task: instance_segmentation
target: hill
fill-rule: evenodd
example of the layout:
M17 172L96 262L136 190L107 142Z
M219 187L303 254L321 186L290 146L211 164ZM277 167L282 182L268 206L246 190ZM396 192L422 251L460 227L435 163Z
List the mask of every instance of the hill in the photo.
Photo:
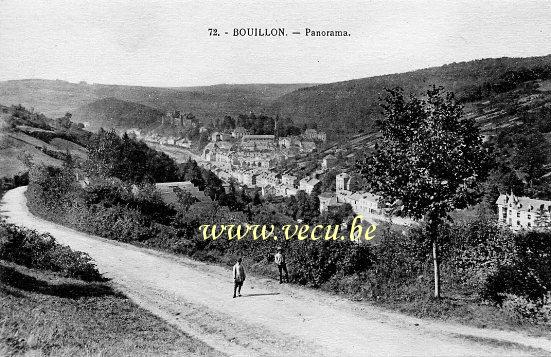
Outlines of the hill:
M72 123L64 123L64 127L60 126L57 121L52 120L41 114L33 113L20 106L14 106L10 107L0 106L0 189L10 187L10 182L17 176L24 175L32 164L43 164L53 166L61 166L69 153L75 160L86 160L87 156L86 142L91 133L83 130L77 125Z
M160 112L175 110L192 113L203 123L222 118L227 115L234 116L251 112L276 116L289 117L297 124L306 124L323 128L332 138L358 133L370 133L376 131L375 122L381 115L379 100L385 89L401 85L408 94L420 95L432 84L444 86L448 90L453 91L469 110L481 111L479 104L489 101L516 99L540 93L538 83L551 79L551 55L541 57L485 59L451 64L408 72L319 85L299 84L243 84L235 85L223 84L210 86L167 88L95 84L91 85L84 83L76 84L62 81L28 80L0 82L0 103L20 103L54 117L62 115L67 111L76 113L75 120L112 127L123 126L132 127L154 123ZM511 106L506 101L499 106Z
M88 130L95 131L101 127L106 128L113 128L117 129L133 127L150 128L159 124L163 115L162 111L140 104L110 97L94 101L79 108L73 112L72 120L79 123L85 123Z
M260 112L274 100L285 94L309 85L307 84L224 84L209 86L167 88L96 84L90 85L83 82L78 84L59 80L26 79L28 80L13 80L0 82L0 103L5 105L20 104L28 108L32 108L51 117L59 117L68 112L74 113L78 109L101 99L112 98L128 102L135 102L165 112L169 110L180 110L184 112L192 112L199 120L207 122L216 119L222 118L226 115L236 115L251 111ZM97 104L91 109L99 109Z
M453 91L465 104L490 99L502 93L519 89L524 82L551 79L551 56L544 57L487 59L450 64L411 72L373 77L321 85L296 90L277 99L270 107L269 112L291 117L297 123L316 123L318 127L329 128L329 133L356 133L362 131L373 131L375 120L381 117L379 98L383 93L385 88L400 86L407 92L416 95L421 94L432 84L444 86L448 90ZM528 86L524 91L534 90L537 88Z

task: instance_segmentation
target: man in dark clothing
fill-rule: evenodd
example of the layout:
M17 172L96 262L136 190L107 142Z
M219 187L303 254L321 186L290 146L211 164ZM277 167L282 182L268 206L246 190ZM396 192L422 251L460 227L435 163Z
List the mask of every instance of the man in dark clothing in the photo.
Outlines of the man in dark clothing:
M278 253L274 256L274 260L278 267L279 273L280 284L284 283L283 282L283 271L285 274L285 280L288 284L289 280L288 273L286 265L285 257L283 253L281 248L278 248Z
M238 294L238 296L241 296L241 290L243 283L245 280L246 276L244 267L242 263L242 258L238 258L236 263L233 267L234 289L233 298L236 298L236 291Z

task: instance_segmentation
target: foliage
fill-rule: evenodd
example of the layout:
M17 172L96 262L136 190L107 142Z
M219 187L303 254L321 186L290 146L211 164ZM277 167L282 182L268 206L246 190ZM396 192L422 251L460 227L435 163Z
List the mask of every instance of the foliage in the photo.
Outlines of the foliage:
M293 270L291 270L291 276L293 280L301 284L311 284L315 286L319 286L328 281L334 276L344 276L362 273L367 271L372 265L374 259L369 245L346 242L321 241L317 243L307 242L295 242L289 249L294 259Z
M12 189L21 186L27 185L29 181L29 172L25 172L21 174L17 174L10 178L8 177L0 177L0 191Z
M496 95L514 90L522 89L523 84L536 80L551 79L551 56L526 58L505 58L486 59L464 62L452 63L441 66L403 73L365 78L301 88L278 98L272 106L273 111L292 118L299 126L304 123L315 123L333 137L339 137L352 133L378 131L374 122L382 117L377 101L380 94L384 92L384 88L401 87L415 95L422 95L427 82L448 88L455 93L461 103L494 99Z
M152 185L144 185L134 193L131 186L122 182L106 180L93 183L85 187L76 185L70 168L60 169L38 167L33 170L27 194L30 208L35 213L59 223L87 232L116 240L154 247L211 261L227 261L238 255L245 255L248 259L259 262L274 253L278 244L285 245L294 268L292 275L297 282L319 286L337 274L350 275L366 270L372 260L368 245L360 246L349 241L341 242L305 241L295 245L274 241L256 242L248 238L238 242L228 242L224 239L206 241L200 236L198 227L203 224L241 224L245 222L278 226L297 223L294 219L280 212L287 202L273 203L260 201L257 190L237 190L232 185L234 192L224 193L219 197L235 203L224 206L217 201L209 202L196 202L186 195L180 195L178 204L173 208L164 204ZM298 218L312 223L319 215L319 201L317 196L299 192L296 199L288 200L294 202L292 209ZM191 162L181 167L183 175L190 175L190 179L202 180L201 171L196 171L196 163ZM345 205L343 209L331 213L331 219L337 224L343 223L338 219L349 217L351 206ZM278 227L277 235L283 236Z
M372 191L381 194L385 203L396 208L403 214L417 220L424 219L428 228L426 237L433 245L435 296L440 296L440 282L438 248L436 231L442 220L453 210L467 207L479 199L479 183L484 180L490 167L487 151L481 146L481 139L473 119L462 118L462 107L456 102L453 93L443 93L443 88L434 86L426 92L426 100L411 96L409 100L405 99L401 88L387 90L388 94L382 106L385 112L385 118L380 124L383 136L373 156L368 157L361 170Z
M462 109L456 102L452 93L443 93L442 88L433 87L427 91L427 100L412 97L405 100L402 89L398 88L389 90L383 106L386 118L381 123L383 137L373 157L368 158L362 172L375 192L381 193L389 204L393 204L399 201L403 212L412 218L421 219L429 215L434 218L445 217L447 213L456 208L463 208L475 202L478 183L484 179L489 168L486 151L482 147L478 131L473 120L461 119Z
M164 182L177 181L178 177L178 170L177 166L172 159L165 154L150 148L143 142L131 138L125 133L121 138L113 131L108 132L101 129L98 133L91 138L88 146L89 154L89 158L85 165L87 172L91 175L107 178L114 177L126 182L136 183L147 182Z
M495 159L494 168L488 179L485 194L489 196L493 196L491 204L495 204L495 194L491 195L490 192L507 193L512 192L517 195L543 199L551 199L551 192L548 179L543 176L546 172L549 161L550 149L549 142L544 134L528 122L513 129L503 130L498 134L492 148Z
M57 243L53 237L47 234L39 234L35 231L25 229L0 221L0 259L8 261L31 268L59 272L66 276L91 281L98 281L103 279L93 263L91 258L85 253L73 251L68 247Z

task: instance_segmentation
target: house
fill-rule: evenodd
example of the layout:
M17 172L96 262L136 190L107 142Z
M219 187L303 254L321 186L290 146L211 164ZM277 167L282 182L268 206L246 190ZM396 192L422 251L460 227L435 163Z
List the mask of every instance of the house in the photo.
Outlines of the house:
M280 178L278 177L276 173L266 171L258 175L256 181L256 185L259 187L272 186L274 187L280 184Z
M265 185L267 186L262 186L261 192L262 196L277 196L278 192L277 194L275 187L271 185Z
M183 182L178 182L158 183L155 185L161 196L161 198L165 203L169 205L175 205L178 201L178 192L188 192L199 201L208 201L212 200L190 182L188 181Z
M549 229L551 226L551 201L546 200L534 199L527 197L518 197L512 193L510 194L501 194L496 201L498 208L498 222L502 225L506 226L515 231L521 230L544 229Z
M322 169L326 170L334 166L337 162L337 158L334 156L330 154L326 156L325 156L322 161Z
M249 186L249 187L257 185L256 184L256 179L258 175L259 174L251 170L243 172L242 177L242 184Z
M299 181L299 190L303 190L304 191L308 194L310 194L317 188L321 185L321 181L315 178L310 178L306 177Z
M308 153L314 151L316 148L316 146L315 142L311 141L302 141L301 144L301 150L304 152Z
M282 184L289 187L296 187L298 180L296 176L292 175L284 174L283 176L282 174L281 180Z
M211 142L226 141L231 139L232 138L231 134L219 132L213 132L211 135Z
M349 191L350 179L352 178L346 173L341 173L337 175L336 176L336 190L337 194L342 191Z
M186 148L190 148L191 146L191 142L186 138L182 138L175 141L175 146L183 147Z
M241 141L240 145L242 149L251 150L272 150L276 148L275 137L274 135L244 135L241 137Z
M283 148L289 148L291 147L293 143L293 139L290 137L280 137L278 140L278 145Z
M315 141L320 141L325 142L326 140L326 135L324 132L318 131L315 129L306 129L302 136L305 139Z
M382 210L379 205L379 200L380 202L381 197L367 192L358 192L353 197L355 201L355 208L356 208L355 212L361 214L365 217L367 217L372 214L381 214Z
M323 192L318 196L320 203L320 208L319 206L320 213L328 210L330 206L334 206L337 205L337 198L335 193L331 192Z
M365 192L355 192L344 190L337 192L336 197L338 203L342 204L347 203L351 205L353 210L356 214L361 215L365 217L376 215L381 215L383 212L379 205L380 196Z
M249 131L247 130L243 127L236 127L232 132L231 134L233 138L240 139L244 136L249 134Z
M336 176L336 195L337 203L349 203L356 214L360 214L365 217L375 215L381 215L383 211L380 206L380 196L370 193L362 191L353 191L351 188L352 177L346 173L341 173Z

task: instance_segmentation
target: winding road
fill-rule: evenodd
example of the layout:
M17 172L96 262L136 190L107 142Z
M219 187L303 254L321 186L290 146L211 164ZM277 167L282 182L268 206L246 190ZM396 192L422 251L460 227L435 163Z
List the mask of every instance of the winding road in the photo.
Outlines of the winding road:
M355 302L318 291L290 285L280 285L274 280L249 276L243 288L244 297L232 299L231 270L86 234L35 217L28 211L24 194L26 187L20 187L6 193L0 207L0 212L9 222L51 234L60 242L76 250L87 252L95 260L100 271L110 278L117 287L137 303L190 335L203 341L225 354L240 356L484 356L551 355L551 339L530 337L520 333L482 329L418 319L386 311L368 304Z

